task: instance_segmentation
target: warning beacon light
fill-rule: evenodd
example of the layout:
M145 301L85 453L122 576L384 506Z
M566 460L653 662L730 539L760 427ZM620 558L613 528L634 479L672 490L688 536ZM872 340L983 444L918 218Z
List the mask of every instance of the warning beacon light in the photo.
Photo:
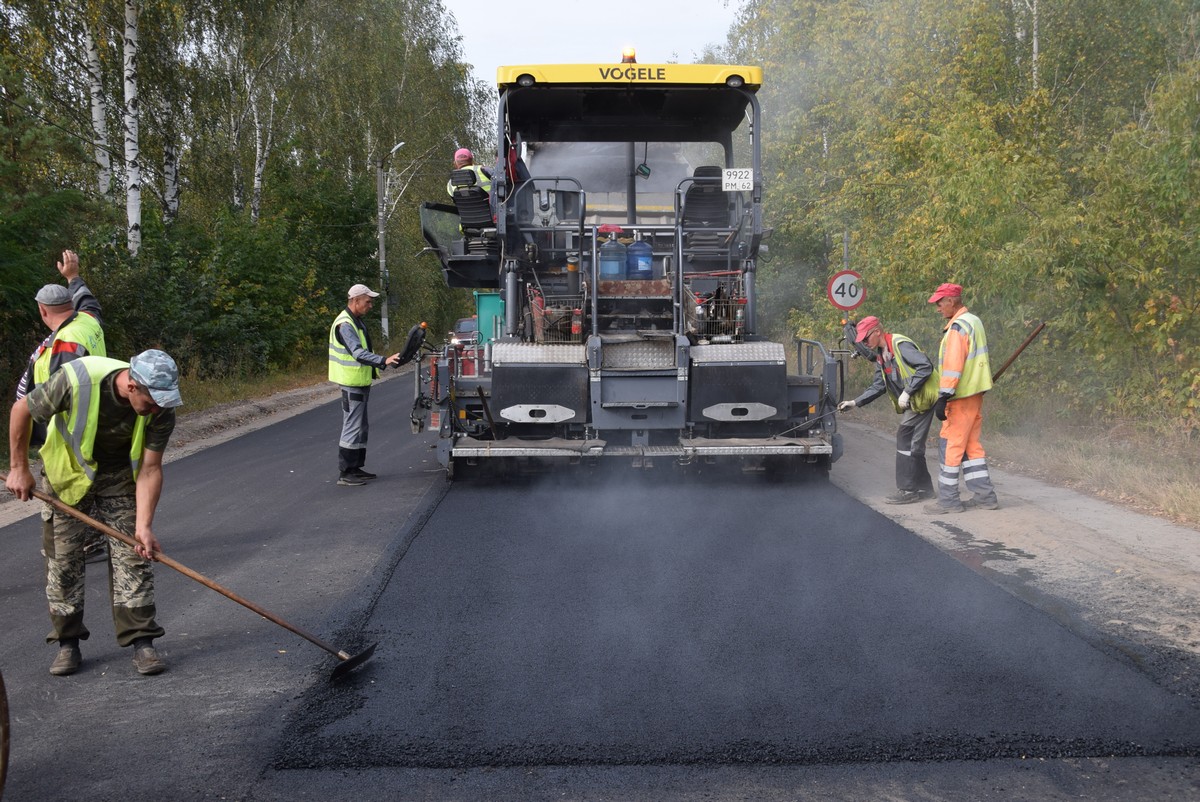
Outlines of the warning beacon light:
M636 48L627 45L622 52L622 63L636 63Z

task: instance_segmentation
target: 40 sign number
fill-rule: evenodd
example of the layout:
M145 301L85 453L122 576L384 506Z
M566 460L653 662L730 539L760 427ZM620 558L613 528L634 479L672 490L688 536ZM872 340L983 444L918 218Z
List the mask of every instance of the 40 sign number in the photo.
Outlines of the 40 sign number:
M835 274L830 280L827 286L827 294L829 299L834 306L842 310L853 310L864 302L866 294L861 275L851 270L844 270Z

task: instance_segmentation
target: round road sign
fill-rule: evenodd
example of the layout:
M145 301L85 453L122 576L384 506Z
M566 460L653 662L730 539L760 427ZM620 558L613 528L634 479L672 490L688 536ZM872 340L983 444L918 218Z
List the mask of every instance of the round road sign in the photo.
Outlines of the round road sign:
M827 288L827 294L829 299L834 306L842 310L853 310L864 302L866 294L861 275L851 270L844 270L835 274L829 281Z

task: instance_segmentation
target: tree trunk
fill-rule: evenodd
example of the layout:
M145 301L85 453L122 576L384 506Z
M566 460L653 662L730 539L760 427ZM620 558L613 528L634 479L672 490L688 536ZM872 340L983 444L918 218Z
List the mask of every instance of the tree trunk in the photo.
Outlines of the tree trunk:
M127 246L131 255L136 256L140 250L141 240L141 185L139 143L139 111L137 62L138 46L138 11L137 0L125 0L124 69L124 134L126 169Z
M256 101L254 101L253 111L255 128L255 163L253 179L250 216L253 224L258 222L260 214L263 180L267 161L272 145L273 133L274 108L276 101L275 91L271 90L269 95L267 118L264 126Z
M1038 0L1029 0L1032 19L1031 22L1032 36L1031 51L1031 70L1032 88L1035 93L1039 88L1039 57L1040 51L1039 28L1039 13Z
M230 153L232 160L232 205L234 209L239 211L244 208L244 182L240 152L240 146L244 120L246 115L244 106L238 111L238 93L233 76L229 78L230 98ZM250 88L250 77L245 79L248 91Z
M179 178L179 160L177 147L173 141L168 141L164 146L164 208L163 219L166 224L172 223L178 215L181 190Z
M1037 92L1040 86L1039 66L1040 48L1040 25L1039 0L1013 0L1012 5L1016 39L1018 47L1017 66L1021 67L1021 51L1020 46L1024 44L1026 33L1026 28L1023 22L1023 17L1027 12L1029 20L1030 54L1030 66L1031 88L1033 92Z
M108 197L111 190L112 174L106 112L103 96L103 88L99 52L90 30L85 30L86 64L93 130L94 155L97 168L98 191L101 196Z

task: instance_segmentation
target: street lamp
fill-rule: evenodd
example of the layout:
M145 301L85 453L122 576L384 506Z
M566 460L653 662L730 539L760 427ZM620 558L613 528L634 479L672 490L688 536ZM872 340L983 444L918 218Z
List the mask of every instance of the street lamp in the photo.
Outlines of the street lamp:
M384 168L387 161L405 143L402 141L395 144L388 153L381 157L377 165L377 225L379 268L381 286L382 304L381 314L382 318L382 335L385 351L389 341L388 274L386 263L385 236L387 197L387 187L386 174Z

